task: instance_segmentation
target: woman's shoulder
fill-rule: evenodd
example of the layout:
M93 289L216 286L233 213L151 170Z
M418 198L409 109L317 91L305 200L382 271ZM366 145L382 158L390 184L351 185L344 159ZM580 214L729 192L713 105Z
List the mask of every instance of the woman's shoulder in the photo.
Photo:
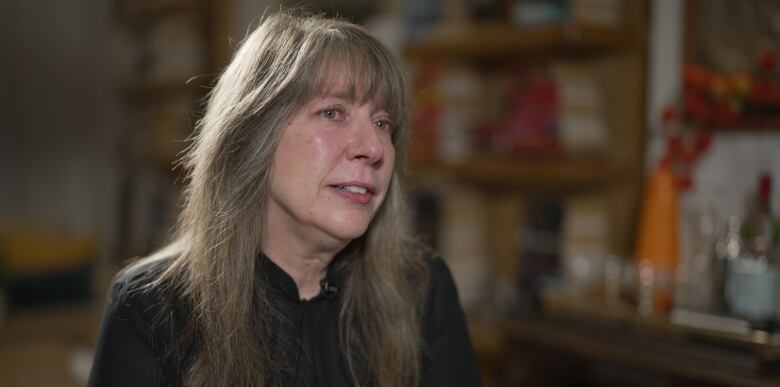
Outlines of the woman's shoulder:
M455 281L446 261L432 249L427 249L424 258L429 268L429 282L424 314L423 330L426 344L426 353L430 360L436 362L436 359L449 359L443 363L460 364L469 371L465 374L472 376L474 368L473 364L463 361L474 358L469 339L465 314L460 303L457 287ZM449 371L439 369L433 372L434 376L428 375L435 380L451 380L446 376ZM461 385L443 382L435 385Z
M427 305L426 309L444 304L451 304L453 300L457 303L458 298L457 291L453 277L447 263L438 252L426 244L420 243L416 243L413 247L413 249L424 264L427 272Z
M151 285L156 284L161 275L169 268L181 253L182 242L174 242L149 255L133 261L128 264L115 275L112 284L112 290L124 294L132 294L151 287Z
M149 323L153 321L163 306L176 303L170 301L173 296L173 288L164 281L160 281L162 275L171 265L176 256L157 256L153 255L139 260L130 264L115 275L109 290L107 306L111 312L120 317L140 317Z
M433 283L432 285L451 279L451 274L446 262L437 251L428 245L423 243L415 243L413 249L420 258L425 263L430 279Z
M117 273L112 282L112 287L111 291L113 295L130 296L145 292L154 288L153 284L155 284L163 273L168 269L174 258L169 256L159 257L150 256L152 257L146 257L131 263Z
M171 371L182 356L177 346L172 346L187 326L184 319L178 319L178 311L185 310L187 303L161 279L161 275L170 267L174 260L175 256L151 256L132 263L115 275L111 286L103 314L96 352L96 369L100 370L95 379L116 381L129 376L128 372L134 373L133 378L142 378L162 375L163 379L176 380L176 373ZM98 382L94 384L103 386L104 382ZM138 384L151 385L151 382ZM123 379L124 383L133 383Z

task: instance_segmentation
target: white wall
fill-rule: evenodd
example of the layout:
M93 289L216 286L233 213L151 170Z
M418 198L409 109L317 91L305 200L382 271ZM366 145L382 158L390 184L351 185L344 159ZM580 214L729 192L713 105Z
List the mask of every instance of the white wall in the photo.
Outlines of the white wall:
M683 59L683 1L677 0L650 1L651 11L648 60L647 111L647 123L649 130L647 157L647 165L652 166L663 150L663 140L660 134L661 114L665 106L678 100L681 92L681 67Z

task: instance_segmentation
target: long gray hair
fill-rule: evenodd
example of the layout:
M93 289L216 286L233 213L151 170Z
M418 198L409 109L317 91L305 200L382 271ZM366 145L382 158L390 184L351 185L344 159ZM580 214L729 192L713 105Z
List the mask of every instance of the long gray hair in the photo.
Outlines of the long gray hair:
M346 71L353 99L381 101L398 126L392 138L398 157L387 197L364 235L350 243L338 257L346 272L340 302L340 338L355 385L374 383L382 387L419 384L422 359L422 302L428 279L427 266L411 243L407 213L401 185L408 128L408 99L406 81L399 61L361 27L344 21L279 13L268 17L246 38L212 91L194 141L183 160L188 175L183 207L173 241L164 251L175 251L175 259L152 285L174 289L193 306L193 322L198 340L196 356L184 372L187 386L260 386L271 382L279 360L272 355L268 341L273 320L278 318L255 274L263 234L264 212L271 180L270 172L281 131L289 120L307 101L325 91L331 70ZM138 262L139 266L166 254L159 253Z

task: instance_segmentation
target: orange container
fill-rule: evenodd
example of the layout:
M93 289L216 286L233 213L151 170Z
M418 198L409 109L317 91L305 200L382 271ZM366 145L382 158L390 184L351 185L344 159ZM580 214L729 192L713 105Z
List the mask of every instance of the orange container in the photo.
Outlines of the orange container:
M674 278L674 274L679 260L678 191L675 174L669 163L662 161L650 176L646 189L640 221L636 252L637 267L646 270L652 270L652 284L642 284L642 286L652 286L653 301L653 312L667 312L671 306Z

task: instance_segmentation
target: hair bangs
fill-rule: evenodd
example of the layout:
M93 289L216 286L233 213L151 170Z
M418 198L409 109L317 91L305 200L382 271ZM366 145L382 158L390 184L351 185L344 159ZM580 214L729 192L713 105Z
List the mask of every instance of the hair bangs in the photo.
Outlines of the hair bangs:
M347 83L347 90L340 90L350 100L362 103L372 102L386 110L400 130L405 130L408 111L406 103L406 81L403 77L403 72L398 62L387 53L367 32L345 31L334 26L315 36L315 41L311 42L310 57L305 59L306 65L301 69L314 69L296 79L302 86L295 88L301 91L301 106L313 96L321 96L331 93L336 86L337 79L344 77ZM399 136L394 135L394 140Z

